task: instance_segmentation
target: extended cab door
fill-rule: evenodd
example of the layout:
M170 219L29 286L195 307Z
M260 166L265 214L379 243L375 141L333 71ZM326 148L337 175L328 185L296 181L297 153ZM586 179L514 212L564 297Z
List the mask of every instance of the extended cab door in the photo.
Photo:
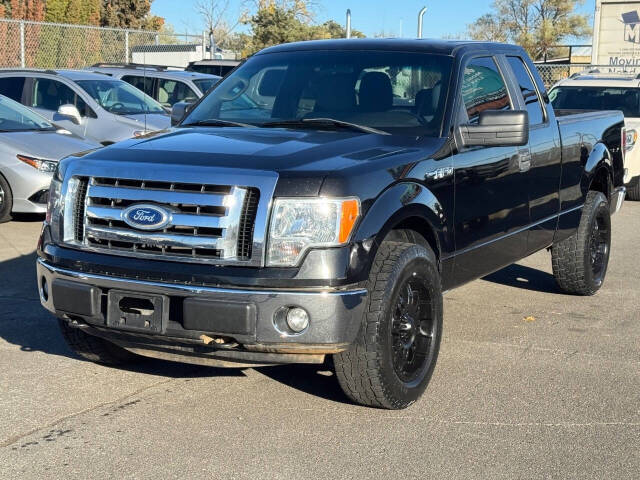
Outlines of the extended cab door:
M460 147L453 159L455 171L455 239L456 247L454 283L458 285L485 275L522 258L526 250L527 228L529 224L528 190L528 174L521 169L520 147L481 147ZM512 110L516 106L511 98L502 70L493 56L473 57L465 64L459 101L460 107L458 124L478 123L480 111L488 110Z
M553 241L560 207L559 198L559 188L561 173L561 146L558 127L550 106L546 104L536 83L531 69L535 68L519 56L507 56L506 61L513 73L511 77L514 83L519 109L528 110L530 127L529 142L525 154L528 158L528 189L531 227L529 231L527 254L550 246Z

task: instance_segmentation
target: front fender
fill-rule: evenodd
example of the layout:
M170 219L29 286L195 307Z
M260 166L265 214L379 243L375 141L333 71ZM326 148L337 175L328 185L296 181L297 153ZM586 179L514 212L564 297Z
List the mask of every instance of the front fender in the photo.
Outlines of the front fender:
M351 274L359 278L366 278L378 248L389 232L396 226L409 219L418 220L424 228L430 231L433 237L435 254L439 259L453 251L453 240L443 206L431 191L424 186L415 182L403 182L390 187L381 194L367 210L354 235L355 248L352 254L352 260L351 264L354 268ZM423 235L427 240L431 240L427 235Z

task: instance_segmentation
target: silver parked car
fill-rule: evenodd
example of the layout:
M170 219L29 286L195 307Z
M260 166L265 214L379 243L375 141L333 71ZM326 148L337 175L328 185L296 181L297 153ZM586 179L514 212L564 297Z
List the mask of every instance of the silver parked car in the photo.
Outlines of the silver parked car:
M165 107L170 108L176 103L181 102L193 103L199 99L221 80L220 76L196 72L189 72L169 67L132 64L119 64L101 63L87 69L92 71L102 73L127 82L144 92Z
M64 129L57 127L41 116L9 98L0 95L0 222L9 220L12 212L45 213L47 205L49 185L58 160L69 155L102 147L99 143L84 139Z
M71 131L82 137L92 139L104 145L170 127L170 118L165 109L157 102L129 84L102 74L85 71L67 70L6 70L0 70L0 93L33 109L54 123Z

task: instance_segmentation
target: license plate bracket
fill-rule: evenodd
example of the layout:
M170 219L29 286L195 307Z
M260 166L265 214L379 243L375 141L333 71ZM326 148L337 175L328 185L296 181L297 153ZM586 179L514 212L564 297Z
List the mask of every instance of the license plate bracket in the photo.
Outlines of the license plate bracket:
M145 294L116 290L109 290L108 295L107 320L107 326L119 329L152 333L160 333L163 331L164 319L164 312L168 312L168 297L161 295Z

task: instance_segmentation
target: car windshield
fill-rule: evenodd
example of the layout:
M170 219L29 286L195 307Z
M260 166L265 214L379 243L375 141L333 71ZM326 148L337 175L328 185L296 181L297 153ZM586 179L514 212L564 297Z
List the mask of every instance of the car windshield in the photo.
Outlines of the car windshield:
M112 79L106 79L102 80L82 80L75 82L82 88L103 108L111 113L119 115L129 115L149 113L166 113L161 105L138 89L123 81Z
M199 79L193 80L193 82L203 94L208 92L220 79L221 78L213 78L209 79Z
M30 131L53 130L57 128L41 116L20 104L6 97L0 95L0 131L6 132L23 131Z
M285 122L289 128L340 128L340 123L309 121L313 119L328 119L356 125L396 134L440 136L452 64L452 57L421 53L367 51L301 51L256 55L220 82L199 105L188 114L181 125L200 124L221 120L260 126L276 126Z
M606 87L563 86L552 89L549 95L554 109L582 110L620 110L624 113L625 117L640 117L640 88L628 88Z

